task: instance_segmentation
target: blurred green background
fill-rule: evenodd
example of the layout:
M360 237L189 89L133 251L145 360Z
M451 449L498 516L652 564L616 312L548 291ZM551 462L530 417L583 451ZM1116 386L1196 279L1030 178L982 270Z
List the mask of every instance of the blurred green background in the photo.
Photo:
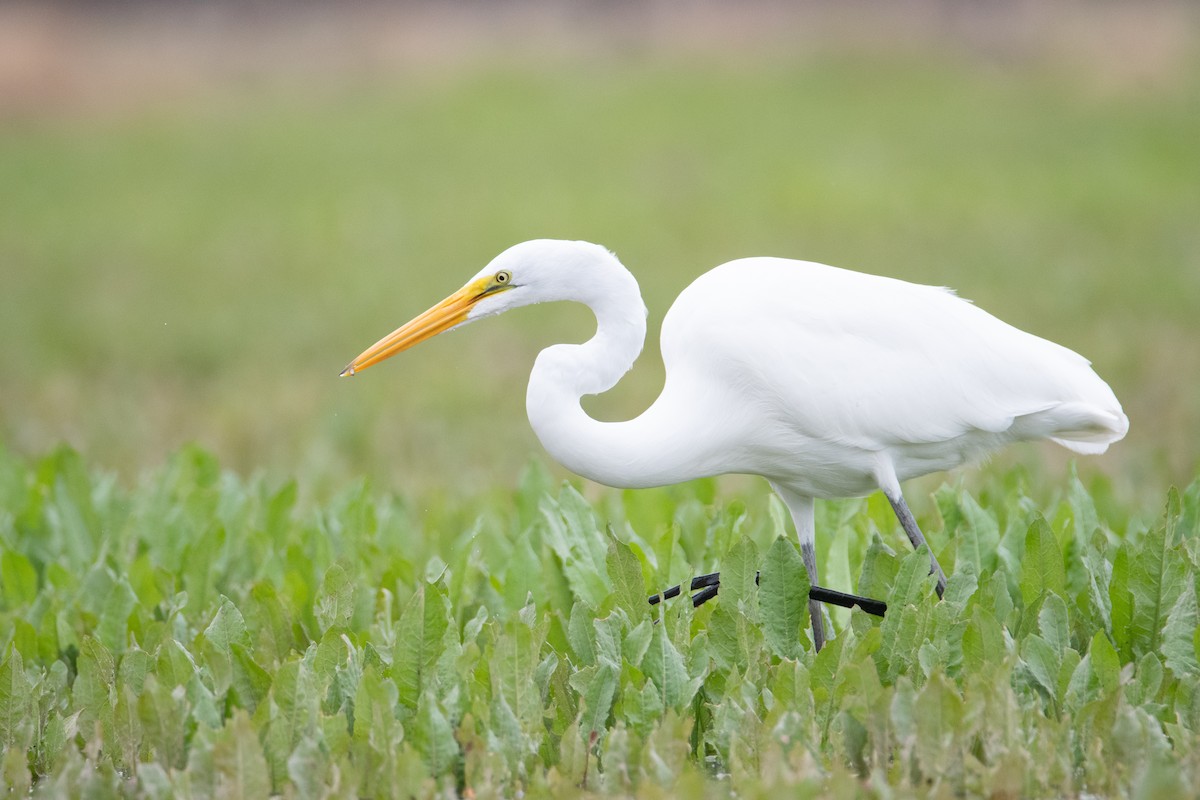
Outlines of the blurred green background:
M199 442L236 470L301 475L317 486L364 474L399 490L509 485L539 447L524 418L524 381L538 348L590 334L591 318L582 308L541 306L442 337L353 380L336 380L339 369L365 346L454 289L506 246L535 237L587 238L610 247L640 279L652 319L646 355L621 387L587 406L604 419L636 415L662 385L655 331L674 296L698 274L730 258L770 253L953 287L1002 319L1083 352L1115 389L1132 421L1128 439L1080 469L1107 471L1125 490L1160 495L1165 482L1188 483L1200 456L1200 66L1195 10L1180 4L1079 4L1051 12L1029 3L858 5L753 5L727 11L710 4L533 4L368 6L138 7L7 6L0 14L0 444L35 454L67 440L100 466L135 475L186 441ZM1050 447L1019 447L1012 458L1061 469L1067 458Z

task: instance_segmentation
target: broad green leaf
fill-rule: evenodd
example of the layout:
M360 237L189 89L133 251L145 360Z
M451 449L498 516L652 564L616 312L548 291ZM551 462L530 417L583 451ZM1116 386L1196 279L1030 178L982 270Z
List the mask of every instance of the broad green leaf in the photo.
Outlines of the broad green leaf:
M592 509L585 499L571 486L565 484L557 500L545 496L540 504L545 524L545 539L557 556L569 585L575 596L594 608L599 608L609 593L607 581L607 546Z
M1169 614L1186 586L1191 584L1189 566L1179 547L1171 547L1168 543L1168 526L1178 511L1179 497L1174 495L1174 505L1170 506L1163 522L1153 527L1143 538L1130 564L1129 590L1133 600L1132 618L1129 623L1131 646L1135 655L1158 650L1161 645L1161 635Z
M37 595L37 574L29 559L22 554L13 550L2 550L0 556L0 594L7 608L14 609L33 602Z
M139 716L137 695L132 687L123 683L117 690L117 700L114 711L113 734L115 749L119 757L119 762L127 770L133 771L138 762L138 752L142 737L142 724Z
M653 680L647 680L640 690L627 689L623 694L622 701L622 715L626 723L641 735L646 736L652 729L654 725L663 715L664 710L661 692Z
M618 541L610 533L606 561L607 572L612 585L615 604L624 610L631 622L635 623L648 616L647 594L640 563L628 545Z
M171 639L166 642L160 647L155 663L154 673L158 681L172 688L189 683L196 671L196 666L190 654L178 641Z
M111 727L115 693L116 666L111 653L98 640L86 635L81 642L81 648L77 663L78 671L72 690L72 708L81 712L80 727L88 731L97 720L107 729Z
M35 708L32 687L25 673L22 656L17 650L11 650L0 666L0 749L7 748L23 751L30 747L34 733L34 720L32 714Z
M1161 651L1167 667L1178 676L1200 674L1200 663L1197 659L1196 644L1196 635L1200 627L1200 611L1197 606L1197 600L1194 581L1187 581L1186 588L1178 598L1168 616L1162 631L1162 644Z
M187 543L184 548L182 571L182 584L188 596L190 609L194 611L208 608L214 589L214 570L218 568L221 552L226 542L227 534L223 526L211 520L203 528L201 534Z
M1200 478L1196 478L1184 492L1181 499L1181 507L1176 529L1181 540L1185 540L1200 537Z
M814 703L819 715L827 722L835 710L837 677L848 637L843 636L831 640L815 657L810 675L810 682Z
M59 633L59 623L60 615L52 609L43 614L41 622L37 630L37 649L38 657L45 663L53 663L64 649L66 645L60 644Z
M921 605L905 604L889 605L887 614L879 629L883 642L876 655L879 662L879 672L885 681L891 681L917 664L921 648L927 643L932 616L932 600L927 600ZM927 576L927 584L932 591L933 578Z
M182 692L174 692L170 686L159 682L154 674L147 676L143 691L137 698L138 716L143 729L144 744L166 768L183 768L186 759L185 742L187 712L184 704Z
M943 528L947 537L953 538L957 533L958 526L964 523L963 515L958 500L961 491L947 483L942 483L932 495L934 502L943 521Z
M622 655L627 662L636 667L640 667L650 645L654 632L658 627L650 619L642 619L625 637L622 643Z
M42 731L42 740L35 748L34 768L39 774L47 775L62 763L74 751L66 749L69 741L73 748L78 732L78 723L79 711L65 718L58 713L51 713L47 722ZM23 755L27 751L21 749Z
M97 638L111 651L118 654L124 652L127 643L128 621L130 615L137 606L137 597L126 579L122 577L115 581L102 610L95 633Z
M312 669L314 676L320 685L328 686L335 680L338 669L351 659L354 650L345 633L337 629L330 629L325 632L315 649L310 648L307 660Z
M1103 533L1097 530L1093 534L1083 552L1082 562L1087 576L1087 598L1104 628L1111 633L1113 628L1112 615L1112 601L1108 589L1112 580L1113 566L1105 556L1108 549L1107 540Z
M89 476L78 453L68 447L60 447L54 454L42 462L40 479L51 489L50 501L45 510L47 525L62 544L62 553L78 571L95 562L97 540L100 534L101 526L93 504Z
M1068 612L1065 602L1057 594L1051 593L1045 595L1038 614L1039 630L1043 639L1057 652L1064 652L1070 645L1070 636Z
M533 675L533 681L544 706L550 687L550 682L558 667L560 657L552 650L540 661ZM648 621L643 624L648 626Z
M259 581L252 588L248 599L245 604L245 622L254 645L254 653L269 665L283 661L287 657L293 646L293 637L290 621L274 587L269 581Z
M497 694L492 697L490 707L489 724L486 736L489 750L502 755L507 763L509 769L518 772L523 769L527 758L536 751L536 744L531 736L526 733L502 694Z
M393 789L389 784L390 769L394 763L395 755L405 737L405 730L394 713L398 697L395 685L379 672L374 665L368 665L364 671L355 696L355 716L353 736L353 754L363 770L364 790L366 794L378 794ZM270 733L274 732L274 724Z
M1060 676L1059 687L1062 695L1064 712L1073 715L1077 715L1081 707L1096 700L1103 692L1092 661L1092 654L1089 653L1077 661L1074 657L1064 660L1060 668ZM1071 650L1072 657L1078 655ZM1063 674L1069 671L1069 675Z
M245 622L241 613L233 603L228 598L222 597L220 606L212 621L204 630L204 638L224 653L229 653L233 644L240 644L244 646L251 646Z
M654 629L650 645L643 662L643 669L660 691L663 706L681 711L691 701L700 683L699 679L694 680L689 677L682 657L671 641L662 625L657 625Z
M747 668L751 658L756 657L761 637L760 628L752 623L743 612L737 609L731 610L730 605L724 603L717 606L709 619L707 632L711 653L718 666L724 669L736 668L741 671Z
M413 742L425 759L431 774L442 775L450 772L459 755L459 749L451 726L438 706L431 693L426 693L421 702L413 728Z
M234 643L231 648L233 672L232 682L242 704L253 714L258 704L268 692L271 685L271 675L253 659L248 650L242 644Z
M772 545L763 564L759 592L759 602L764 638L776 655L785 658L799 659L803 651L801 640L810 623L808 607L809 577L796 547L789 539L779 538Z
M1167 500L1163 523L1166 547L1172 548L1180 544L1184 537L1194 535L1194 532L1187 533L1181 528L1180 523L1183 514L1181 497L1176 487L1171 486L1168 491Z
M606 617L593 620L594 642L597 662L606 662L618 668L621 662L623 647L623 632L629 622L619 607Z
M978 589L978 577L975 566L970 562L963 562L948 578L943 600L946 605L961 608L965 606Z
M757 548L752 540L743 536L738 539L722 559L720 579L720 603L736 609L745 602L745 611L749 613L755 604L751 604L755 587L755 581L758 568L758 555Z
M1115 554L1112 566L1112 575L1108 590L1111 608L1113 637L1124 662L1133 660L1132 645L1133 594L1130 590L1130 546L1126 544L1118 548Z
M355 607L355 583L341 564L334 564L326 572L317 596L315 612L318 623L323 631L335 627L345 627L349 622Z
M314 737L304 736L287 759L287 774L296 792L297 797L303 800L319 800L326 796L330 782L330 755Z
M941 674L935 672L917 695L913 708L913 719L915 726L915 750L923 771L928 777L943 774L961 758L959 733L963 716L963 703L955 687Z
M496 644L491 671L497 694L502 694L519 721L525 726L531 726L542 717L543 705L541 693L535 682L535 671L541 659L540 654L544 633L531 627L518 618L505 627L504 635ZM614 661L620 663L619 653Z
M235 711L218 736L213 747L213 765L216 777L216 796L233 800L247 800L265 797L270 793L271 787L266 760L260 743L249 716L243 709Z
M504 594L505 601L510 608L520 608L530 601L543 605L549 602L550 588L546 579L541 553L534 550L536 531L532 528L526 528L517 538L503 574Z
M1099 631L1093 636L1088 653L1093 671L1104 693L1111 693L1117 690L1120 677L1120 662L1116 651L1103 631Z
M118 669L118 684L131 687L135 694L140 693L143 687L145 678L155 667L155 660L147 653L139 648L131 648L122 656Z
M1075 672L1079 671L1082 663L1082 658L1076 650L1069 648L1061 652L1056 692L1056 702L1062 705L1065 699Z
M420 586L403 609L396 627L395 642L392 657L391 674L399 691L400 702L409 709L415 711L423 691L443 648L443 640L450 623L450 613L443 585L439 582Z
M1002 625L1015 626L1013 620L1015 604L1009 588L1009 576L1004 567L999 567L982 585L980 593L980 603L991 611L996 621Z
M1055 537L1048 524L1039 517L1030 527L1026 535L1020 585L1022 598L1026 607L1032 607L1046 591L1053 591L1061 597L1066 595L1066 578L1062 555Z
M583 708L580 731L586 742L595 733L601 732L606 729L607 720L619 682L618 668L611 663L600 662L583 692Z
M1129 698L1131 702L1150 702L1156 699L1163 684L1164 672L1161 660L1153 653L1147 653L1137 664L1134 683L1130 687L1131 695L1134 687L1138 696Z
M192 718L197 722L202 723L214 731L221 729L224 723L223 708L219 707L220 701L214 692L201 678L200 674L195 674L184 689L184 696L190 708Z
M0 748L0 785L14 797L24 797L30 795L33 787L33 777L30 772L26 753L23 747L12 746L5 748Z
M303 661L288 661L276 671L269 693L270 703L270 720L264 744L273 780L277 783L286 773L286 763L293 749L304 736L314 735L318 726L320 700L315 679L308 664ZM362 705L363 717L368 717L369 705ZM389 708L389 716L394 716L394 712Z
M576 663L580 665L589 665L596 663L595 638L595 632L594 623L596 618L594 612L581 602L577 600L572 607L568 623L568 640L574 654Z
M12 645L25 659L35 660L39 657L38 634L31 624L19 617L13 620Z
M889 610L894 608L899 609L905 606L924 602L933 591L936 579L931 573L931 563L928 547L922 546L903 558L890 594L887 600Z
M856 589L857 593L863 596L873 598L887 598L898 574L901 561L892 550L885 545L881 537L876 532L872 537L864 557L862 571Z
M220 606L214 618L197 641L197 649L201 656L201 662L207 669L211 676L213 689L218 696L225 694L233 683L234 673L232 645L237 644L247 648L250 644L249 637L244 620L240 612L228 598L222 597Z
M963 523L956 531L957 562L968 562L974 565L978 574L995 567L1000 536L999 526L994 516L980 506L969 493L964 492L957 496Z
M1057 651L1043 638L1035 633L1025 637L1021 644L1021 660L1037 685L1044 690L1052 702L1057 702L1058 694L1058 679L1061 663L1061 653Z
M1001 663L1007 654L1002 628L990 611L985 607L977 605L973 609L971 618L964 631L962 640L963 668L966 673L988 673L989 667Z

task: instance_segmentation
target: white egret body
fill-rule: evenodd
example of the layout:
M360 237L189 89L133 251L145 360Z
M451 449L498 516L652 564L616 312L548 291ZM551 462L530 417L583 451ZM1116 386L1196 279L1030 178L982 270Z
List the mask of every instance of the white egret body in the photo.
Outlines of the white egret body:
M1129 423L1111 389L1076 352L1010 326L945 289L782 258L747 258L723 264L698 278L678 298L664 318L660 339L667 380L658 399L637 418L623 422L594 421L580 406L580 397L608 391L629 370L643 347L647 315L636 280L607 249L585 242L537 240L510 247L454 294L365 351L342 372L348 376L449 328L524 305L555 300L577 301L590 307L597 319L597 333L585 343L552 345L538 355L529 380L526 413L545 450L568 469L597 482L624 488L654 487L727 472L761 475L769 481L792 512L811 580L816 586L813 499L859 496L883 489L915 546L924 541L901 495L901 481L975 460L1013 441L1048 438L1078 453L1100 453L1125 435ZM819 646L824 636L814 603L814 635Z

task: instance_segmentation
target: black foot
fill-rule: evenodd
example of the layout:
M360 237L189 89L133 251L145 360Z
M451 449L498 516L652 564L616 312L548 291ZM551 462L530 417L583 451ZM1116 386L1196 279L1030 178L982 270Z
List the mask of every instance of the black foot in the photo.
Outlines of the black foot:
M846 608L858 607L865 612L880 617L885 615L887 607L885 602L816 586L809 589L811 599ZM694 577L690 583L690 591L696 592L691 598L694 607L698 607L717 595L719 588L719 572ZM648 598L648 602L653 605L680 595L682 591L682 585L677 585ZM756 574L756 584L760 577Z

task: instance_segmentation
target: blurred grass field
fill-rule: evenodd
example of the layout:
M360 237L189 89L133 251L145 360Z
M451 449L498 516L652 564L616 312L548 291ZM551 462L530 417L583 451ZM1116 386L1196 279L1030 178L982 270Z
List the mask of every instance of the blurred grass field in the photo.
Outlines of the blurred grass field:
M828 49L571 55L533 52L325 81L271 80L162 99L112 113L21 113L0 121L0 375L0 442L21 453L37 454L68 440L92 462L134 475L195 440L237 470L299 475L330 484L361 473L401 489L511 485L520 466L541 450L524 420L524 380L537 349L555 341L587 337L592 320L582 308L542 307L444 337L353 381L335 380L339 368L363 347L440 298L509 244L535 237L584 238L612 248L641 281L652 320L647 353L623 386L589 407L609 419L634 414L651 401L662 380L654 331L674 296L696 275L732 257L771 253L952 287L999 317L1084 353L1115 389L1133 422L1128 440L1081 468L1103 469L1127 489L1160 496L1164 484L1189 482L1200 443L1200 67L1196 59L1151 80L1109 81L1058 64L919 50ZM1049 450L1018 450L1015 460L1065 462Z
M1190 797L1200 783L1200 438L1200 37L1183 4L1083 4L1062 18L1033 3L853 3L835 25L820 16L842 4L756 4L721 17L717 4L571 4L568 23L607 21L598 36L514 35L512 9L555 9L536 3L353 6L295 11L258 3L219 24L221 3L185 8L0 6L0 711L0 786L35 797L408 796L510 797L1061 796ZM634 416L662 383L655 333L671 299L698 274L733 257L772 253L953 287L1002 319L1085 353L1122 400L1133 424L1128 439L1075 467L1052 445L1015 448L983 469L927 478L905 492L951 580L944 600L934 600L926 552L911 552L882 496L818 504L819 568L826 585L888 600L886 619L831 609L832 642L818 656L808 642L807 582L779 500L734 478L625 493L562 483L524 421L524 381L539 347L589 336L592 322L583 308L540 306L439 338L351 381L335 375L363 347L451 291L512 242L547 236L591 239L612 248L640 279L652 317L646 357L616 390L585 405L603 419ZM649 607L647 592L720 568L721 596L695 611L683 598Z

